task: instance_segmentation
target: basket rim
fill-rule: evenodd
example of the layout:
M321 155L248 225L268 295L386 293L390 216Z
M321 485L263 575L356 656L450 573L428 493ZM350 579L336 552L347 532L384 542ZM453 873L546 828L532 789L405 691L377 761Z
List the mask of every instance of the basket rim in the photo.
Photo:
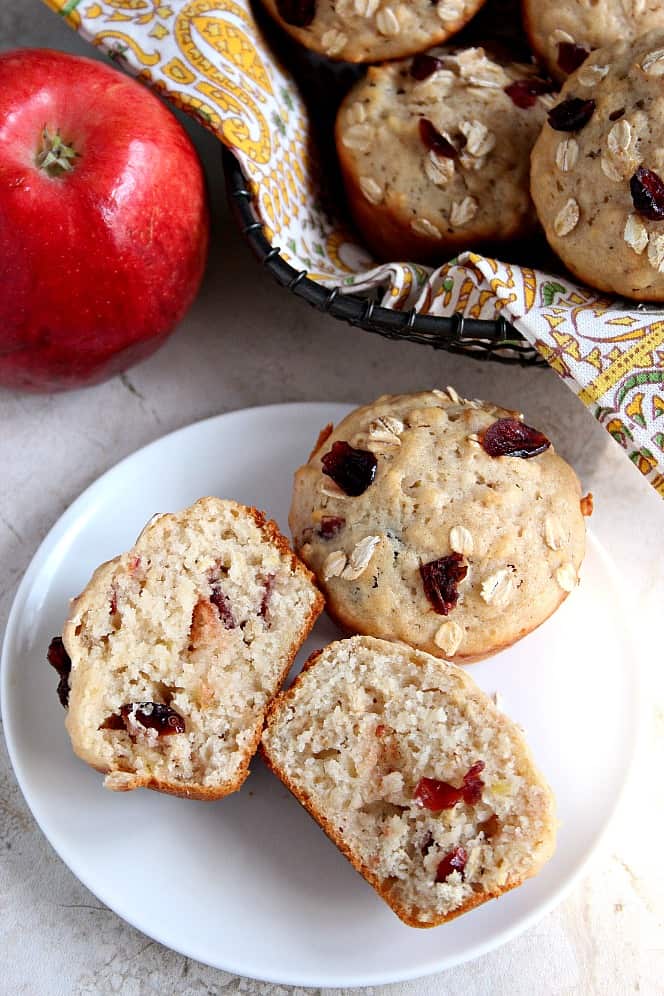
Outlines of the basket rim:
M280 246L272 245L267 238L240 164L233 151L223 147L222 158L228 198L241 230L254 254L278 283L319 310L348 323L391 339L416 342L481 359L511 364L546 366L546 362L529 342L503 317L494 320L468 318L458 313L448 317L419 314L414 308L403 311L392 310L340 287L327 288L309 278L307 269L297 270L282 257Z

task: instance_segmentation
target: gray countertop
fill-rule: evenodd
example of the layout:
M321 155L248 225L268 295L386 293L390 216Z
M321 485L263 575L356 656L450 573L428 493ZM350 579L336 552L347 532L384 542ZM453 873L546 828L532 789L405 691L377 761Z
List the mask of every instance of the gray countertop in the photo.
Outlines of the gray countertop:
M553 371L498 367L406 344L394 344L320 316L276 286L257 266L226 213L216 140L191 126L209 177L214 216L213 247L203 291L175 336L150 360L97 388L55 396L27 396L0 390L2 473L0 480L0 631L4 626L16 587L41 539L74 498L98 475L138 447L174 429L213 414L252 405L301 400L360 401L379 395L451 383L463 394L491 399L524 412L551 435L597 499L592 528L616 560L646 663L646 703L642 754L617 815L588 869L566 900L540 923L498 951L436 977L374 991L384 993L423 994L615 994L664 992L664 887L660 841L664 800L661 766L664 732L660 639L655 635L662 594L662 502ZM88 892L52 851L31 816L14 780L4 747L0 747L0 992L11 994L154 993L210 994L222 991L277 995L287 988L235 978L168 951L121 921ZM0 0L0 49L24 45L46 45L90 55L92 51L36 0Z

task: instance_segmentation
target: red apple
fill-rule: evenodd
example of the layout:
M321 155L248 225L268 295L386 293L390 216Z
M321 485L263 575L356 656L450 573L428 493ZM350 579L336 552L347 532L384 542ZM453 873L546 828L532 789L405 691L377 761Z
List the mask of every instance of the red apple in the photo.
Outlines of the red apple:
M194 148L182 127L162 103L145 88L108 65L50 50L20 50L0 54L0 384L31 391L55 391L99 382L149 355L164 341L190 305L199 287L206 259L209 225L202 169Z

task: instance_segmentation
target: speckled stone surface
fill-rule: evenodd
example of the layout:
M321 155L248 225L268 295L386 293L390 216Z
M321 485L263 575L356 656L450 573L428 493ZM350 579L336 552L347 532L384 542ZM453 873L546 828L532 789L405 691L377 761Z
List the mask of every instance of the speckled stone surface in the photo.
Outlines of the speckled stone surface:
M661 635L656 634L664 591L662 526L664 505L553 372L501 368L404 344L393 344L321 317L277 287L257 266L226 215L216 143L210 136L194 131L209 175L215 218L212 259L203 292L180 330L159 354L127 374L92 390L50 397L31 397L0 391L0 628L2 632L17 584L42 538L71 501L98 475L138 447L196 419L248 405L297 400L353 401L452 382L462 394L489 398L519 410L551 436L597 498L593 529L612 553L624 582L625 604L610 611L631 611L645 672L643 740L639 761L618 814L590 865L562 905L519 938L487 956L436 977L372 991L393 996L534 996L541 993L598 996L664 992L664 876L662 850L664 721ZM0 747L0 993L40 996L105 993L202 995L219 993L288 994L299 991L232 977L170 952L122 922L80 884L50 848L30 814L15 783L4 747ZM90 50L36 0L0 0L0 49L22 45L48 45L89 54Z

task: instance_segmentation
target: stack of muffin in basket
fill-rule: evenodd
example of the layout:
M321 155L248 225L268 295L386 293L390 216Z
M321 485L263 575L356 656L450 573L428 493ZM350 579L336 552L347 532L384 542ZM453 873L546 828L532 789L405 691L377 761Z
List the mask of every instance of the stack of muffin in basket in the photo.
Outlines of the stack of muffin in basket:
M146 787L196 799L218 799L240 789L260 742L265 761L404 922L417 927L435 926L513 888L538 871L554 850L556 821L553 794L537 769L521 731L459 665L490 656L526 636L554 612L578 583L591 497L582 498L578 478L542 433L526 424L519 413L465 398L450 389L381 398L322 431L308 460L296 473L289 521L296 553L264 514L230 500L203 498L181 513L154 516L129 552L98 568L83 593L73 600L62 638L53 639L47 657L60 674L59 693L74 751L105 775L106 787L120 791ZM279 693L293 660L324 606L350 635L313 653L289 690Z
M510 243L529 238L541 227L551 248L576 278L599 290L643 301L664 300L664 61L664 2L639 3L634 0L569 1L522 0L521 34L528 39L533 58L487 40L463 47L446 44L477 15L483 0L261 0L268 12L298 43L331 59L374 64L343 100L336 120L336 146L350 210L365 242L377 258L441 264L464 248L502 253Z

